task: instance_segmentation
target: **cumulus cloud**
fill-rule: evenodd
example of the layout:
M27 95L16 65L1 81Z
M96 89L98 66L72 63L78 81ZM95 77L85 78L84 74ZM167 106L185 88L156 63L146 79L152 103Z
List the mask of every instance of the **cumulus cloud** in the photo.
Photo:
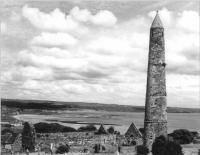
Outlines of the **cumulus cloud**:
M0 30L1 34L5 34L7 31L7 24L5 22L1 22L0 28L2 29L0 29L1 31Z
M68 15L67 14L59 10L58 8L49 13L46 13L42 12L37 8L32 8L28 6L24 6L22 10L23 16L29 20L35 27L45 30L62 31L69 31L76 30L80 29L80 25L84 23L88 23L101 26L109 27L115 25L117 21L117 19L113 14L112 12L106 10L102 10L98 12L94 15L90 14L92 13L86 9L81 10L77 7L72 8ZM80 31L84 30L82 26Z
M178 14L179 16L179 18L177 22L177 27L180 27L185 29L189 31L195 32L199 32L199 14L197 12L193 11L183 11L183 12Z
M34 45L43 46L47 46L54 47L58 46L65 47L69 46L74 45L77 43L77 40L72 36L66 33L50 33L45 32L41 33L41 35L34 37L31 43Z
M79 7L74 7L70 12L69 16L71 16L76 20L80 22L89 22L96 25L105 26L109 26L107 27L115 25L117 21L117 19L112 12L111 12L107 10L102 10L97 13L98 14L92 15L91 12L86 9L80 10Z
M139 15L126 21L120 21L110 10L100 10L93 14L87 9L81 9L78 7L73 7L67 15L59 9L55 9L50 12L43 12L37 8L33 8L25 5L22 9L22 14L39 32L28 41L28 47L21 51L17 54L15 68L3 73L4 82L13 81L17 83L15 86L21 89L25 89L24 93L29 95L28 89L36 90L33 96L43 98L52 96L52 99L58 99L76 101L105 102L110 103L131 104L136 101L134 104L143 105L145 97L146 76L149 38L149 29L152 19L155 15L155 11L144 15ZM165 28L167 76L168 91L173 93L169 93L169 102L180 101L180 97L185 98L186 93L190 93L197 94L199 90L195 87L193 91L194 84L187 81L190 78L195 81L199 71L197 58L199 50L199 39L198 34L199 30L196 26L192 27L192 25L198 25L199 19L199 14L194 11L189 11L175 12L164 8L159 12ZM197 98L193 94L194 105L197 104ZM183 84L183 88L178 88ZM181 91L185 92L182 95Z

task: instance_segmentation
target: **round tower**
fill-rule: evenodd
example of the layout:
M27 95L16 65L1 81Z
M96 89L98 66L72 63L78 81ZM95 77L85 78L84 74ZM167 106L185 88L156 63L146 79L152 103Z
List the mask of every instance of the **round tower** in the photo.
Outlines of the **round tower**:
M165 60L165 50L164 33L164 29L158 13L158 10L157 13L154 19L150 29L150 38L149 47L148 66L147 77L146 98L145 108L144 129L144 146L148 147L151 151L152 144L156 137L160 136L161 135L167 136L167 115L166 110L167 106L166 95L166 88L165 67L166 67Z

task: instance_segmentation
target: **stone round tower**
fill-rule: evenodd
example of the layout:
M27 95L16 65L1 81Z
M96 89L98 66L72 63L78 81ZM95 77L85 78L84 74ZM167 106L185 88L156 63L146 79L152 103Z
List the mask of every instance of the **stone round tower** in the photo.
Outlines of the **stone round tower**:
M148 67L147 77L146 98L145 108L144 129L144 146L148 147L151 151L152 144L156 137L160 136L161 135L167 136L167 115L166 110L167 106L166 95L166 87L165 68L166 64L165 63L165 50L164 33L164 29L158 13L158 10L157 13L154 19L150 29L150 41L149 46Z

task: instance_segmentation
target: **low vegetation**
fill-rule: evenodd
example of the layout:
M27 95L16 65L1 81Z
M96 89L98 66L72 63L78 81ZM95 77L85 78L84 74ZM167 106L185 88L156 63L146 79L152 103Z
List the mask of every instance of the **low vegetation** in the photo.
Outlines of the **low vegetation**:
M57 148L56 153L57 154L61 154L68 153L70 149L70 148L67 144L65 145L61 145Z
M89 125L85 126L79 127L77 131L79 132L83 132L96 131L98 129L93 125Z
M183 129L177 129L179 130L174 130L173 132L169 134L169 137L172 137L174 142L181 144L188 144L192 142L197 135L198 137L198 133L196 132L190 132L189 130Z
M35 130L37 133L49 133L64 132L76 132L77 130L71 127L64 126L57 123L47 123L42 122L34 124Z
M138 145L137 147L136 145L136 149L137 155L147 155L149 153L149 149L146 147L142 145Z
M154 142L152 146L152 154L155 155L183 155L182 151L182 147L180 146L181 145L173 141L169 141L168 139L163 136L159 136L161 137L157 137Z
M108 133L113 134L114 134L115 130L113 126L110 126L107 130Z

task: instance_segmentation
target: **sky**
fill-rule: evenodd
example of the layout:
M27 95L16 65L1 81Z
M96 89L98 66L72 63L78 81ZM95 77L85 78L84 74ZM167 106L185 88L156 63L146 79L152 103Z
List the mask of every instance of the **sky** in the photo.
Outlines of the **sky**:
M168 106L179 107L200 107L200 82L199 77L200 73L199 62L200 55L199 40L199 1L106 1L86 1L82 0L70 1L50 1L7 0L2 2L0 11L1 27L1 94L2 98L20 99L31 99L46 100L91 102L111 104L132 105L144 106L145 102L147 71L149 36L150 26L155 15L155 11L159 9L159 14L165 28L166 70L167 100Z

